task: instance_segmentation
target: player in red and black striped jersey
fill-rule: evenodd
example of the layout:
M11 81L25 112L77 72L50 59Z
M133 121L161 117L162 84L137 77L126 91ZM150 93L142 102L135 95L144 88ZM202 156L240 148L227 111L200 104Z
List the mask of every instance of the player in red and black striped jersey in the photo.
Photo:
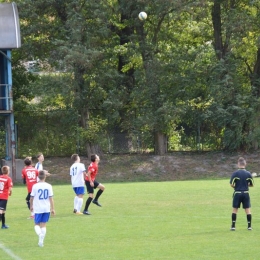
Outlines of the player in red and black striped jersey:
M85 182L89 197L86 202L84 212L83 210L83 214L88 215L90 215L90 212L88 212L88 208L91 202L92 202L98 206L101 207L101 204L99 204L98 200L101 195L105 189L105 186L97 181L96 178L96 176L98 172L98 164L100 160L99 156L95 154L94 154L92 155L91 156L91 162L88 168L88 171L85 178ZM94 191L97 187L99 189L94 199L93 200Z

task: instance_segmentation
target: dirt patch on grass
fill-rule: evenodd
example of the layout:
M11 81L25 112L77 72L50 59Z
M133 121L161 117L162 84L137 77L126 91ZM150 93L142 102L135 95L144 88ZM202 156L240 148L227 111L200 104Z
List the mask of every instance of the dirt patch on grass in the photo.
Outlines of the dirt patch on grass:
M194 153L177 152L165 156L145 155L103 155L100 162L98 180L101 182L118 182L161 181L187 180L204 179L229 178L232 172L237 169L237 160L239 156L243 156L247 161L247 169L252 172L260 173L260 166L259 153L247 154L227 154L220 152ZM44 166L52 175L49 180L51 183L70 183L69 169L72 163L70 158L53 157L51 158L45 158ZM82 156L81 161L88 167L90 160Z

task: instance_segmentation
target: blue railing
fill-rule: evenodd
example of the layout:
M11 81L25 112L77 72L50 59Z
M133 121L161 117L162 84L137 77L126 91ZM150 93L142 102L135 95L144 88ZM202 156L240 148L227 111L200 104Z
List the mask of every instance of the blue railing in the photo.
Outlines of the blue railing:
M7 111L11 112L13 109L12 94L11 90L12 88L10 84L0 84L0 112Z

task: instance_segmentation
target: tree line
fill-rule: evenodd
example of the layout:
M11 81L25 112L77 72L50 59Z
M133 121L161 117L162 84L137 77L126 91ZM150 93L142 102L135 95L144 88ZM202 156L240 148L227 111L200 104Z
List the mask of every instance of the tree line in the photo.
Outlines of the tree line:
M260 1L230 0L109 0L17 0L17 4L19 12L22 38L22 48L13 51L13 82L14 106L18 120L21 111L46 111L60 109L74 112L67 115L67 119L80 134L85 149L89 154L102 148L99 135L111 128L125 136L124 141L127 145L133 141L132 137L137 131L144 139L148 137L151 150L160 155L166 153L170 146L174 149L189 149L193 145L197 149L224 150L228 151L257 149L260 138L259 110L260 80ZM29 60L39 61L38 73L28 72L24 64ZM139 21L138 13L144 11L149 15L145 21ZM112 141L114 146L118 145L115 137Z

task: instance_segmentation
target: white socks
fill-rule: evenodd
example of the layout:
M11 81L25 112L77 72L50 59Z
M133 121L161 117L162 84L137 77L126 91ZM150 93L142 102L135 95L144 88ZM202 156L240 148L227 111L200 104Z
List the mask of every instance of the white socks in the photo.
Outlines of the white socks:
M41 235L41 229L39 225L35 225L34 227L35 231L38 236Z
M46 231L46 227L42 227L41 229L41 233L45 238L46 233L47 229Z
M75 195L74 202L74 209L78 210L77 209L78 201L78 197L76 196Z
M41 247L43 247L43 243L46 233L47 229L46 231L46 227L42 227L42 229L39 225L35 225L34 228L36 233L39 237L39 240L38 245Z
M83 198L78 198L78 202L77 206L76 210L77 208L77 212L80 212L83 202Z
M79 198L78 196L75 196L74 201L74 209L76 209L78 213L79 211L80 213L81 208L83 204L83 198Z

